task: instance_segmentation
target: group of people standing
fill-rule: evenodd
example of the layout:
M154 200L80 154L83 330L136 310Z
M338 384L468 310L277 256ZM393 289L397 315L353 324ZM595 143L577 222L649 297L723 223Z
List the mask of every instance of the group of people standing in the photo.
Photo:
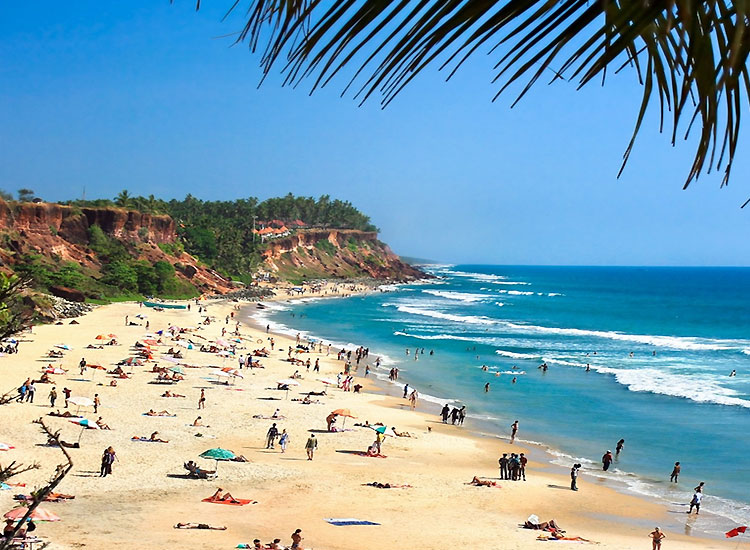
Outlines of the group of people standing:
M503 453L501 458L499 459L500 479L505 480L519 481L521 480L526 481L525 470L528 461L524 453L510 453L510 457L507 453Z
M441 417L444 424L448 423L449 417L452 425L463 425L464 420L466 415L466 407L462 406L459 408L455 407L451 410L448 404L445 404L441 411Z

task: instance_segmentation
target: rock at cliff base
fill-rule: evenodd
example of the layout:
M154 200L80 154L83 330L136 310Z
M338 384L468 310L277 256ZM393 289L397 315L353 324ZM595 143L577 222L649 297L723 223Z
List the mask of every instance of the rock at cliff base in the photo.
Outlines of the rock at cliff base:
M85 302L85 295L81 292L77 290L66 287L60 286L51 286L49 289L51 294L69 301L76 302Z

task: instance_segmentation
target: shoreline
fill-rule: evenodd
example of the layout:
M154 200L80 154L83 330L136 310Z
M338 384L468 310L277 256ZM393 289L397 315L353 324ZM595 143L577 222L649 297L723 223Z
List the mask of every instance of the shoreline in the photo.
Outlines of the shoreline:
M0 383L12 387L50 361L39 356L56 344L67 342L74 350L55 362L70 371L54 383L73 387L74 395L102 394L100 413L114 430L82 432L64 419L49 418L50 426L62 429L65 439L81 437L81 448L74 451L75 468L59 489L77 495L71 503L43 505L60 514L64 521L42 525L37 533L53 541L52 549L80 547L132 548L132 525L147 526L138 536L140 548L154 550L170 545L187 548L231 548L257 537L265 541L280 536L285 544L294 528L303 528L306 547L349 550L353 545L366 550L405 542L428 550L445 548L445 540L488 547L537 548L536 532L517 528L532 512L544 520L555 518L569 533L600 541L603 548L636 549L647 543L643 527L597 516L603 510L616 510L618 518L630 518L637 523L663 519L663 510L651 503L584 480L580 493L570 493L565 477L544 472L545 466L532 458L527 482L503 482L501 490L465 486L473 475L497 478L497 449L508 447L507 443L445 425L428 412L405 410L403 401L369 381L361 394L331 389L318 405L301 405L290 398L323 387L308 373L289 394L267 389L297 368L282 359L287 353L277 351L262 361L266 369L253 369L231 386L214 381L207 366L225 364L222 358L195 350L186 351L186 380L168 388L187 395L187 400L159 398L165 387L148 382L150 365L132 368L132 378L109 388L107 375L92 371L80 378L76 366L81 354L108 367L130 352L130 345L144 334L144 327L123 326L124 315L147 314L153 331L172 324L193 327L201 318L196 309L149 312L132 302L100 307L76 320L79 324L35 326L18 354L0 358ZM30 488L44 482L52 466L59 461L59 451L41 445L38 429L28 422L50 411L45 388L40 386L35 404L11 404L2 409L7 421L0 428L0 439L17 447L0 458L40 462L44 468L18 476ZM248 457L248 464L221 463L218 481L183 480L182 463L210 447L229 448ZM351 456L350 452L363 449L372 439L372 432L352 426L366 419L414 433L414 438L387 438L384 449L388 460ZM327 410L349 407L358 418L347 422L345 432L319 434L320 446L313 462L304 460L304 440L322 427ZM269 414L278 407L287 418L279 422L292 436L287 455L264 448L264 435L271 421L254 417ZM206 339L219 338L225 319L243 301L209 300L205 304L214 322L192 333ZM216 482L237 497L257 499L259 505L235 508L200 503L215 490ZM100 449L114 444L119 456L113 475L102 480L97 476ZM670 530L668 542L686 548L724 548L716 541L685 536ZM376 521L384 527L334 527L321 520L326 517L357 517ZM228 531L186 532L171 529L177 521L195 521L228 526ZM122 345L89 351L86 347L100 331L119 333ZM149 433L157 428L169 444L132 443L129 436ZM335 376L342 364L322 354L310 353L321 360L321 376ZM241 328L248 350L267 337L263 329ZM373 481L411 484L411 489L385 491L362 485ZM149 418L139 414L148 409L172 411L179 418ZM210 406L197 413L195 403L200 388L205 388ZM187 426L198 413L213 427L196 429ZM457 515L472 517L471 528L456 528ZM0 505L12 507L11 492L2 491ZM277 338L281 350L295 342L283 334ZM201 467L214 467L214 462L200 461ZM163 348L155 359L162 362Z
M721 541L726 540L722 533L715 533L699 529L694 529L681 522L681 516L667 513L671 503L662 497L651 497L631 489L626 480L600 475L600 469L583 468L579 478L599 485L610 489L620 494L630 496L651 504L655 503L663 509L665 520L661 523L669 529L684 529L687 536L694 540L704 540ZM529 440L517 438L515 448L526 453L529 460L541 465L542 470L567 480L568 467L554 462L568 456L571 463L579 460L543 441ZM489 419L476 418L469 415L466 420L462 437L486 439L508 444L510 439L509 435L501 433ZM382 392L395 399L402 399L399 387L403 387L403 383L390 381L375 375L370 381L375 387L377 392ZM440 406L437 402L420 399L417 407L417 411L434 418L439 418ZM287 302L291 304L305 301L305 297L274 297L273 302ZM281 323L291 332L298 332L318 340L325 340L304 330L298 330L286 323ZM632 526L646 526L648 522L629 517L623 519ZM270 333L282 337L290 338L291 334L282 331L274 330L272 321ZM453 398L433 397L451 404L464 402ZM259 328L264 329L252 314L248 322ZM311 300L334 299L336 296L306 297ZM725 517L720 515L704 510L702 516ZM373 288L359 293L359 295L375 292ZM624 471L622 477L630 477L635 475ZM346 346L338 343L333 346L338 349ZM380 366L381 371L387 371L388 367ZM372 372L376 372L376 368L372 367Z

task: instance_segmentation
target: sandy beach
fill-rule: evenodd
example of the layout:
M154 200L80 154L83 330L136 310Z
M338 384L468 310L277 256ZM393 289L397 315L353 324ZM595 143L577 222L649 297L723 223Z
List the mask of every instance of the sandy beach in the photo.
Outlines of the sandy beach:
M201 324L206 316L193 304L190 310L155 311L129 302L100 307L70 324L40 326L21 336L20 353L0 357L0 387L9 392L29 377L37 379L46 365L64 368L68 373L52 376L55 384L37 384L35 403L14 403L1 407L0 441L16 448L0 453L1 464L38 462L42 467L11 479L27 486L0 492L3 513L14 506L13 495L43 484L63 457L58 449L44 445L46 438L32 421L41 417L67 441L80 441L80 448L70 450L75 466L57 490L76 496L71 502L42 504L62 518L60 522L39 524L36 534L51 542L50 548L233 548L258 538L265 544L277 538L289 546L293 530L302 529L303 547L325 549L415 548L442 549L450 545L512 549L537 548L539 531L518 528L531 513L543 521L554 519L570 535L594 541L602 548L630 549L651 548L648 532L668 520L670 511L647 500L619 493L587 476L581 476L578 493L570 491L568 476L552 473L546 464L529 462L526 482L498 481L497 458L504 452L524 452L523 448L504 439L477 436L467 427L444 425L436 415L410 410L407 400L395 397L364 376L364 360L354 378L365 387L360 394L325 385L320 379L334 379L344 369L333 350L299 354L300 359L320 360L319 374L286 362L288 348L295 340L242 323L237 354L268 346L272 336L276 346L269 358L258 358L264 368L242 369L243 376L227 384L211 374L219 367L237 367L237 358L182 349L185 380L171 385L156 383L152 365L174 366L163 357L174 344L166 331L150 362L124 368L133 375L110 386L113 377L102 370L88 369L81 377L78 367L81 357L110 371L120 361L134 355L133 345L147 334L175 326L192 330L182 335L196 342L215 342L222 330L235 331L235 320L226 321L241 303L223 300L203 302L212 323ZM92 421L101 416L112 430L84 430L64 418L45 416L63 406L62 389L66 386L76 396L101 398L99 412L83 407L80 413ZM202 468L214 469L217 463L197 456L215 446L245 456L249 462L220 462L216 480L186 479L183 463L194 459ZM388 458L360 457L374 439L374 431L354 424L382 422L414 437L386 437L382 451ZM667 529L664 548L721 548L733 543L687 536ZM266 432L274 421L291 436L287 451L266 448ZM348 408L356 418L346 418L345 432L326 432L326 415L338 408ZM201 502L219 487L252 504L235 506ZM100 456L111 445L118 456L111 476L99 478ZM173 529L177 522L193 522L228 527L222 531ZM98 334L116 334L119 345L87 350ZM380 525L333 526L324 518L356 518ZM289 378L297 369L303 377L289 392L277 390L277 380ZM312 430L319 445L313 461L307 460L304 446ZM63 343L71 348L61 359L46 358L48 351ZM500 487L477 487L468 484L474 475L497 482ZM155 431L169 443L131 441L131 436L148 436ZM320 403L301 404L304 393L327 389L327 395L312 398ZM53 385L60 396L54 409L50 408L48 394ZM382 489L366 485L372 481L411 487ZM171 412L175 417L143 416L148 410ZM206 409L197 410L201 388L205 390ZM182 398L160 397L166 390L186 396ZM199 414L207 427L191 426ZM284 419L268 419L277 408ZM372 350L368 359L373 364L378 350ZM139 326L125 325L125 316Z

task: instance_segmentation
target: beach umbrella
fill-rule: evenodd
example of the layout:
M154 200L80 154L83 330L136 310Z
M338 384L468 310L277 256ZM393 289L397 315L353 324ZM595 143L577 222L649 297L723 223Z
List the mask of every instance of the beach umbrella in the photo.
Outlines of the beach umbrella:
M345 420L347 417L352 418L357 418L351 414L350 410L345 408L344 408L333 410L331 414L344 417L344 420L341 427L345 426Z
M396 437L396 435L391 428L384 426L373 427L371 426L372 429L378 433L379 433L386 436Z
M180 366L172 366L168 368L169 371L180 374L184 374L184 369Z
M322 378L324 379L319 379L319 381L326 385L331 385L336 386L338 385L337 381L330 379Z
M213 372L212 375L216 376L217 380L222 378L225 379L225 383L228 384L229 380L233 378L233 377L230 373L219 370L220 371Z
M143 343L150 346L151 345L158 345L158 343L156 340L152 339L145 339L141 341L143 342Z
M205 459L212 459L216 461L216 467L218 471L218 461L225 461L232 460L237 457L232 451L220 448L214 448L206 450L198 456Z
M107 339L108 337L108 336L104 334L100 334L96 336L95 339L100 340Z
M226 347L230 345L229 344L226 340L220 338L216 340L216 344L220 346Z
M0 443L0 451L7 451L11 449L12 449L16 448L12 446L4 443Z
M68 403L75 405L79 407L89 406L93 406L94 404L93 400L89 398L80 396L75 396L68 399Z
M96 364L87 364L86 367L91 369L102 370L106 370L106 368L104 366Z
M160 358L166 361L178 364L181 361L173 357L164 355Z
M76 424L88 429L93 429L97 430L101 428L94 422L88 419L84 418L76 418L74 419L70 419L69 422Z
M52 522L61 520L61 518L55 514L41 507L36 507L28 518L35 521L48 521ZM28 507L23 506L15 508L4 514L5 519L20 520L25 516L28 510Z
M110 334L106 335L110 338L117 338L117 335L115 334L110 333Z
M56 347L64 350L72 350L72 347L71 347L66 344L58 344L54 346Z
M284 379L276 381L278 382L276 383L280 385L295 386L299 386L300 384L297 380L293 379Z
M74 405L78 407L76 415L81 407L93 407L94 403L92 399L85 397L75 396L68 399L67 402Z

